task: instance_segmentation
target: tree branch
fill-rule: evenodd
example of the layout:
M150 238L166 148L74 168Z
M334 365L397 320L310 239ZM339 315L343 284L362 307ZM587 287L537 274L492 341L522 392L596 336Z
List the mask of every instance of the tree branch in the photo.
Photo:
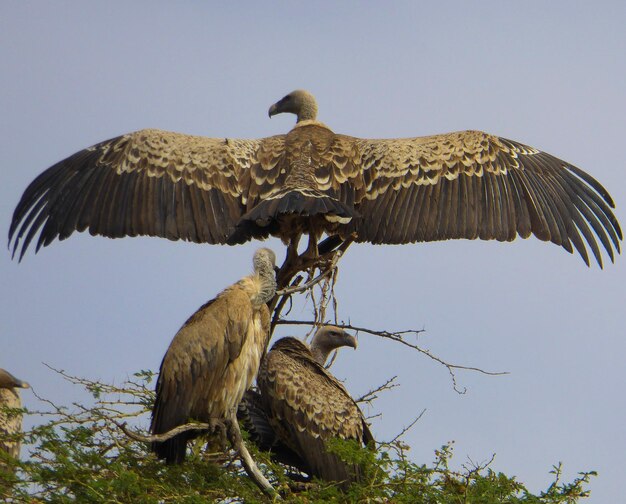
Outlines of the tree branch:
M391 444L395 443L419 421L426 411L426 409L424 409L412 422L401 430L393 439L388 442L382 443L380 444Z
M397 378L397 374L386 381L386 382L376 388L369 391L354 401L357 403L363 402L371 405L372 401L374 401L378 397L376 394L385 390L389 390L400 386L399 384L394 382Z
M408 334L413 334L417 336L426 330L422 330L412 329L394 332L383 330L374 330L369 328L356 326L349 323L345 324L335 323L335 325L343 329L353 330L358 333L361 332L385 338L390 339L415 350L423 354L447 368L451 378L454 390L462 395L466 392L466 388L460 389L458 386L454 370L458 369L461 370L473 371L492 376L505 375L509 372L499 372L487 371L480 368L449 363L431 353L431 352L405 340L404 336ZM278 320L275 324L292 325L320 325L315 321L289 320Z
M235 411L233 410L228 421L229 438L233 447L240 456L240 459L246 472L257 486L267 495L276 499L280 499L280 497L276 492L273 487L261 472L251 456L244 443L242 437Z
M211 427L208 423L189 423L178 426L164 433L156 435L144 435L137 432L126 427L126 422L121 423L109 417L108 419L113 423L126 435L130 438L136 441L148 443L157 442L162 442L170 439L181 433L189 431L209 431Z

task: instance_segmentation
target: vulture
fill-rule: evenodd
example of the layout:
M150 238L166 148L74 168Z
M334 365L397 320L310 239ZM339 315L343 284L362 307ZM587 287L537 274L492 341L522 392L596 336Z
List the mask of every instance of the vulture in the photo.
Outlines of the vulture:
M324 365L330 352L341 346L350 346L356 349L356 339L341 329L333 326L326 326L317 331L310 348L299 339L288 337L279 339L262 361L257 379L258 392L248 391L240 408L240 418L251 434L251 439L262 449L272 451L276 459L320 479L342 483L344 487L361 478L359 467L345 462L338 456L326 450L326 442L331 438L352 439L366 446L373 442L373 437L362 413L343 385L325 369Z
M210 244L237 244L274 235L289 245L287 258L294 256L302 234L309 235L308 253L316 254L317 240L324 234L338 242L348 240L378 244L400 244L455 239L474 239L508 241L532 235L578 253L589 266L588 247L602 268L601 245L613 262L623 234L612 210L614 203L606 189L594 178L575 166L538 149L480 131L466 131L411 138L387 139L363 139L336 133L317 119L317 105L312 93L296 89L271 106L268 114L293 113L298 117L295 127L286 134L256 139L208 138L152 129L145 129L115 137L77 152L44 171L26 189L13 214L9 232L9 245L20 260L38 232L36 250L80 230L108 237L147 235Z
M259 391L251 388L244 395L238 409L237 417L248 433L252 441L263 451L271 451L274 459L287 465L292 466L303 472L310 472L310 468L304 459L299 456L280 440L277 433L269 422L268 416L271 412L265 410L262 397ZM342 346L347 346L357 349L357 339L338 327L328 325L320 328L315 334L311 342L310 350L314 358L320 365L325 366L328 357L331 352Z
M29 384L18 379L4 369L0 369L0 450L6 453L11 457L16 459L19 458L21 444L19 437L22 431L22 413L17 414L8 410L15 409L20 409L22 406L18 388L29 388ZM7 471L6 465L0 462L0 471ZM3 496L3 489L0 484L0 496Z
M156 398L152 413L151 434L161 434L190 421L207 422L213 426L234 420L236 409L244 393L252 384L269 341L270 314L266 303L273 298L276 290L275 269L275 254L271 249L261 248L256 251L253 258L254 272L224 290L215 298L204 305L189 318L174 337L162 361L156 388ZM187 431L165 441L152 443L151 449L169 464L182 463L185 458L187 441L197 435Z

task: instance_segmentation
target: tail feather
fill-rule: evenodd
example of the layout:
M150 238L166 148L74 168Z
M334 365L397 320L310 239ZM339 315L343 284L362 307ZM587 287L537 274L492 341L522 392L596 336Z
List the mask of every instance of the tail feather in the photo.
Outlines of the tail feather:
M162 442L155 442L151 443L151 451L153 451L159 459L165 459L167 464L180 464L184 462L186 453L187 441L191 438L184 434L180 434L170 439Z
M301 191L290 189L275 195L258 203L255 207L241 217L234 231L228 239L227 244L236 244L245 242L252 238L265 238L271 234L276 234L279 230L278 219L282 216L295 215L305 217L318 217L322 216L330 223L347 223L359 214L346 204L332 197L316 191Z

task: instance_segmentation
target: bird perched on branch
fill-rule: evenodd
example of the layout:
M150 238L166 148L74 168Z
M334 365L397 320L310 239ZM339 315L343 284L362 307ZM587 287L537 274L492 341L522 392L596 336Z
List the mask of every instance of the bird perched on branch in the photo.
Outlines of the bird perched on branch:
M257 373L261 358L266 350L269 339L270 314L266 304L273 298L276 290L275 269L275 254L271 249L261 248L256 251L253 258L254 272L224 290L215 298L204 305L188 319L173 339L163 359L156 388L156 398L152 415L151 434L161 434L190 421L208 422L213 428L222 423L236 421L236 408L244 393L251 385ZM187 441L197 435L186 431L164 442L153 442L152 449L159 458L164 458L167 463L182 463L185 457Z
M277 460L308 474L329 481L341 482L345 486L361 477L360 466L344 462L338 455L327 451L327 443L330 438L353 439L363 446L373 442L373 437L362 413L343 385L325 369L324 365L330 352L342 346L357 347L356 339L338 327L325 325L317 331L309 348L304 342L292 337L282 338L276 342L261 363L257 380L258 392L248 390L239 408L239 416L254 442L262 449L271 451Z
M20 395L18 389L23 388L29 388L29 384L23 381L18 379L4 369L0 369L0 451L7 453L11 458L19 459L21 444L19 437L22 431L22 413L17 411L22 407ZM9 488L0 483L0 497L8 496ZM0 471L6 472L8 468L6 464L0 462Z
M622 232L612 209L615 205L605 188L591 176L571 164L532 147L479 131L466 131L422 137L391 139L362 139L335 133L317 119L317 104L311 92L295 90L270 107L269 114L294 113L298 124L287 134L252 140L201 137L150 129L122 135L80 151L43 172L27 188L15 210L8 236L14 252L21 258L38 231L37 250L58 238L63 240L77 230L110 237L146 235L204 243L239 243L275 235L289 245L287 261L294 260L301 235L309 234L308 256L317 254L317 241L323 233L340 241L352 235L357 243L397 244L455 239L476 239L505 241L532 236L578 252L589 265L588 246L599 265L603 264L597 238L612 261L619 250Z

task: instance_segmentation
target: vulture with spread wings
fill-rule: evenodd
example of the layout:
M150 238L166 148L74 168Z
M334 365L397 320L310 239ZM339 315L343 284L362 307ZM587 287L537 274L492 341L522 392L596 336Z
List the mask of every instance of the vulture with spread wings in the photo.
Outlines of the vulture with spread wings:
M218 296L204 305L189 318L174 337L162 361L156 388L156 397L152 415L151 434L163 434L190 421L207 422L214 425L220 422L236 422L236 409L244 393L252 384L269 341L270 316L267 304L274 296L276 287L275 272L275 254L271 249L261 248L254 253L254 272L221 292ZM198 434L187 431L164 441L157 441L152 444L152 450L169 464L182 463L185 458L187 442Z
M614 203L602 185L584 171L549 154L523 144L478 131L465 131L424 137L395 139L363 139L337 134L317 120L317 105L312 94L298 89L271 106L269 115L285 112L297 114L297 125L287 134L252 140L201 137L149 129L123 135L80 151L43 172L27 188L15 210L8 235L13 251L21 257L40 230L35 249L79 231L110 237L146 235L214 244L235 244L276 235L290 245L288 254L293 255L302 234L309 234L309 251L315 254L318 238L325 233L330 237L380 244L398 244L463 238L506 241L531 235L579 253L589 265L588 246L599 265L603 266L598 239L612 261L619 250L622 231L612 210Z
M251 432L251 438L264 449L273 450L278 460L324 480L338 482L344 487L361 478L361 471L358 465L345 462L337 454L327 451L327 440L334 438L357 441L361 445L370 446L374 440L367 423L360 409L342 384L323 367L329 352L341 346L351 346L356 348L356 339L341 329L334 326L324 326L316 333L311 348L301 341L292 337L280 338L261 362L257 379L258 394L249 391L244 398L244 424Z

